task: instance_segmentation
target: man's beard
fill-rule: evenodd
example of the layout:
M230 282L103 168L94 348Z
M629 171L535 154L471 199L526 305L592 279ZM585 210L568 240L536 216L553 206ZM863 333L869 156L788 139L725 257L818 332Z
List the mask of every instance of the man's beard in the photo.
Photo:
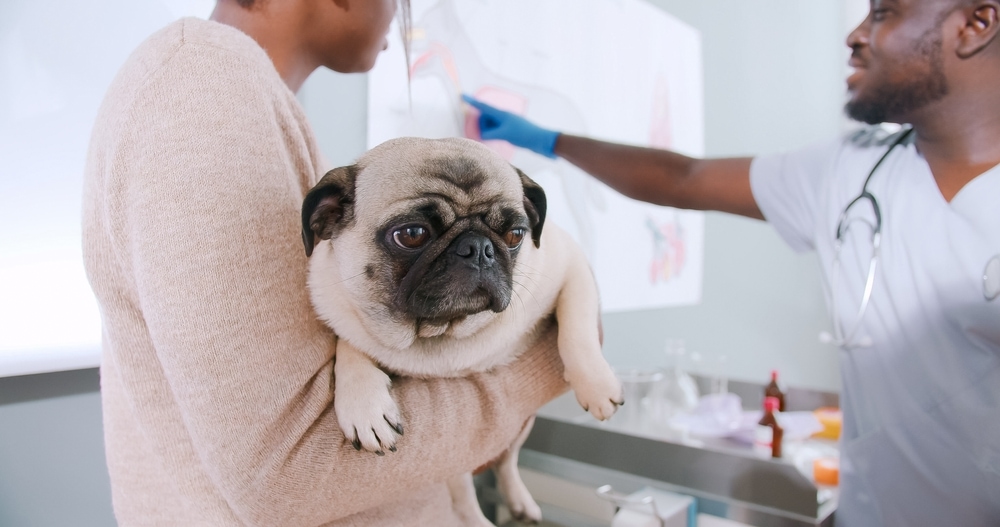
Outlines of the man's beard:
M948 93L947 79L944 75L942 57L942 40L937 29L926 32L918 51L918 59L911 60L908 64L912 64L919 60L924 71L895 84L885 83L874 87L871 94L863 98L857 98L845 104L845 111L850 118L870 124L877 124L908 114L942 98Z

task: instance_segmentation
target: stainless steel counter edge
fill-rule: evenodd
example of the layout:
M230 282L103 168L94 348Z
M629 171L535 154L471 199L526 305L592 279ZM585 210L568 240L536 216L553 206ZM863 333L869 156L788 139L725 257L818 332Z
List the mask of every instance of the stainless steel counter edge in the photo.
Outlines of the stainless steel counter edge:
M597 499L596 488L609 483L616 491L628 494L640 490L646 486L695 497L698 516L707 515L723 518L758 527L833 527L836 502L827 502L821 506L819 515L815 518L739 501L675 485L658 480L643 477L535 451L526 449L520 452L519 465L523 468L527 468L582 485L592 487L595 491L592 499ZM557 522L553 525L592 526L608 525L589 517L583 522L579 513L574 516L563 509L541 503L544 518ZM487 504L498 504L503 502L499 492L488 485L495 485L488 472L476 477L482 478L482 492ZM486 496L493 496L492 501Z
M584 425L539 415L524 448L538 452L672 484L695 492L778 510L817 521L817 525L835 508L835 504L826 503L821 507L817 498L817 487L789 463L637 436L608 429Z

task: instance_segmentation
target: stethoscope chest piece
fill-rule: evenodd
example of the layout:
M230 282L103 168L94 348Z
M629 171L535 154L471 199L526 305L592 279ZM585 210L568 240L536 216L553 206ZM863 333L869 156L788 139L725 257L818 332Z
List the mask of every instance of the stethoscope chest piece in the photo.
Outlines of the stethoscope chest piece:
M983 291L985 298L989 301L996 299L1000 294L1000 254L992 257L987 263L983 273Z

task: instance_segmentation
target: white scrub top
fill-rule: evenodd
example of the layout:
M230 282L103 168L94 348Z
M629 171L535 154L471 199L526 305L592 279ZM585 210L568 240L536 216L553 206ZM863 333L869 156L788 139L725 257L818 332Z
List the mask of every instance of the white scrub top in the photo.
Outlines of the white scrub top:
M1000 254L1000 165L970 181L949 203L942 196L925 160L917 151L911 137L894 149L874 174L867 188L879 202L882 216L882 246L870 302L857 335L871 340L868 347L840 348L841 404L844 415L841 450L841 496L835 518L838 526L1000 526L1000 299L988 300L989 287L984 279L990 260ZM896 137L869 128L837 141L786 154L758 157L751 165L751 189L764 216L795 250L816 249L821 263L829 307L835 306L847 329L856 321L872 254L871 233L856 221L844 241L836 292L830 290L836 228L840 213L860 192L869 172ZM873 219L871 207L855 206L850 212Z

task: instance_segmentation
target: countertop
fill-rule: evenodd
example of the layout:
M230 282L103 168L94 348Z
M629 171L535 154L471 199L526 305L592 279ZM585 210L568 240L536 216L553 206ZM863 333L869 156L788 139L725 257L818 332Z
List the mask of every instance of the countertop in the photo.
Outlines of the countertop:
M832 517L837 505L837 489L817 485L795 466L795 456L789 453L778 459L762 456L749 445L732 439L697 437L665 426L651 427L626 426L623 421L598 422L578 406L572 393L567 393L541 409L531 434L523 448L521 465L597 486L613 481L617 475L635 476L662 488L696 496L703 511L760 526L809 526L832 525ZM795 390L788 393L789 409L803 410L837 405L837 394ZM761 386L750 383L731 383L730 388L743 393L743 408L753 408L760 404ZM835 448L835 442L808 439L798 445L789 445L787 451L818 441L826 448Z

